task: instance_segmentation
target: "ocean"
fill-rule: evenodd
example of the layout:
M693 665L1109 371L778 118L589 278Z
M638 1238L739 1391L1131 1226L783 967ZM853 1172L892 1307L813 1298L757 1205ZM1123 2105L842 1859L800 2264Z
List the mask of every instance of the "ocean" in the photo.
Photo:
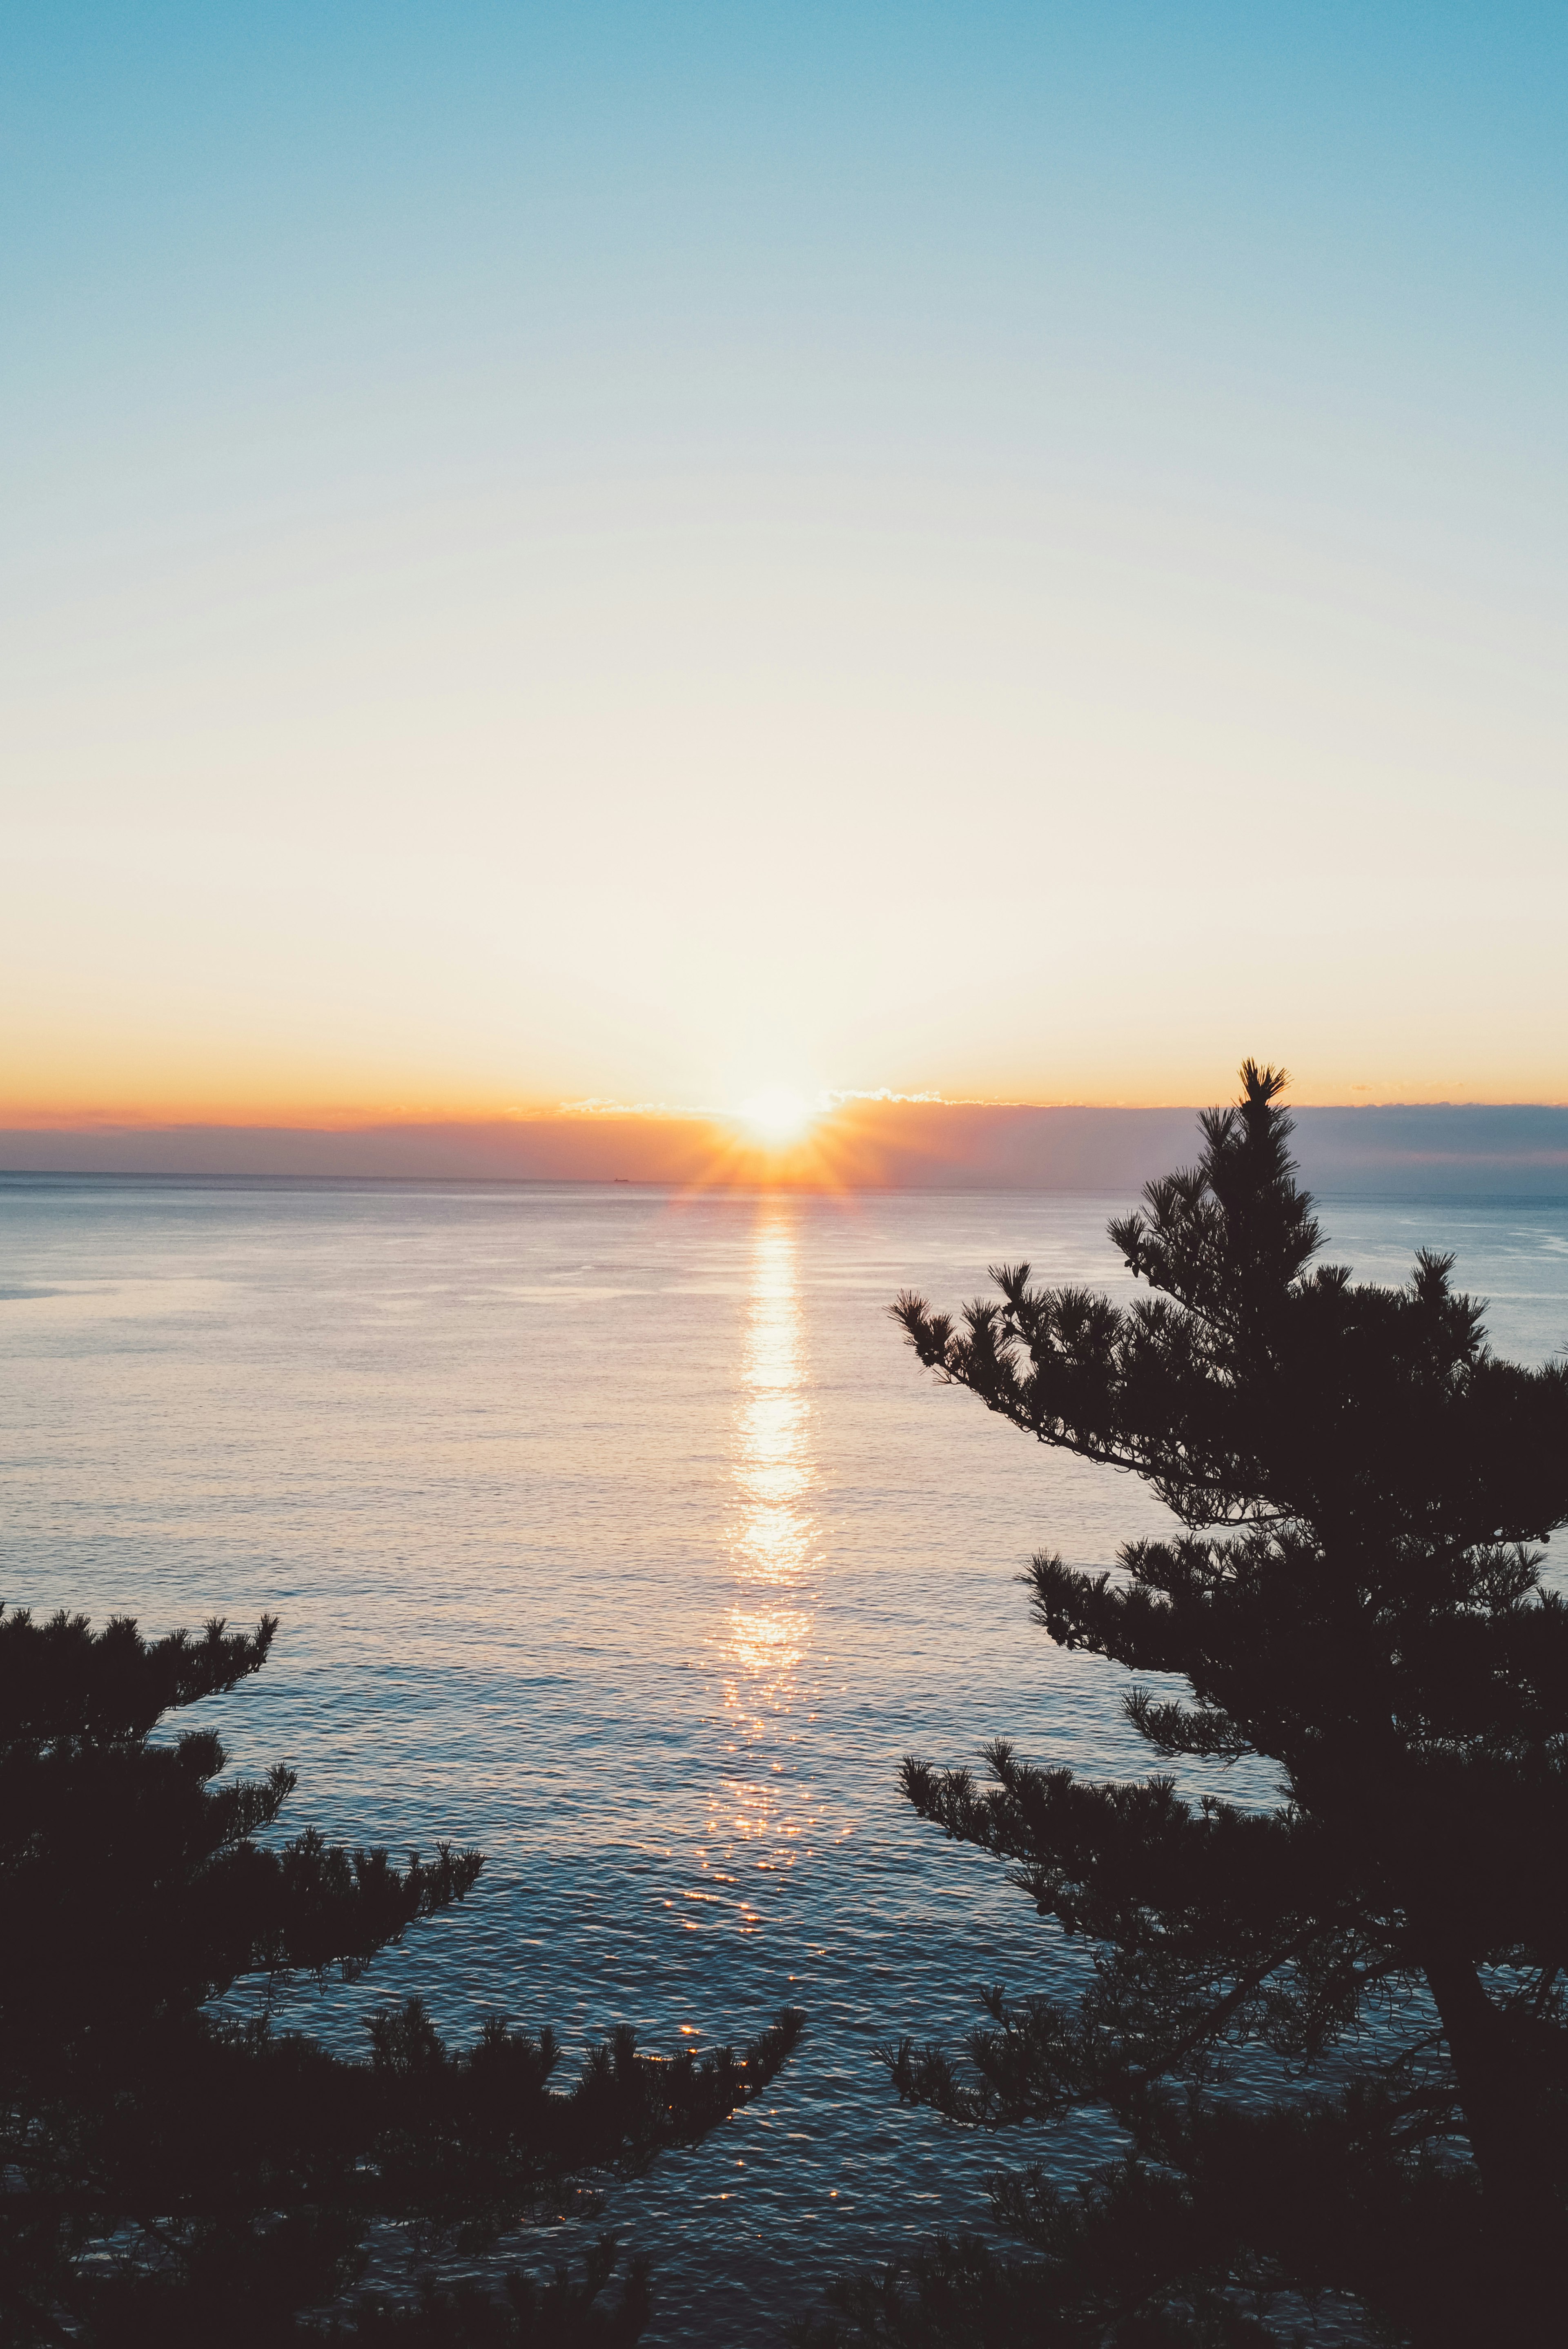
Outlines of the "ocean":
M978 2144L894 2103L875 2051L901 2033L951 2040L971 2024L981 1985L1070 1990L1082 1961L979 1855L943 1844L899 1802L895 1774L907 1751L956 1764L1002 1733L1032 1755L1115 1776L1148 1766L1120 1711L1125 1677L1032 1629L1017 1576L1041 1547L1091 1566L1168 1520L1136 1482L1044 1450L919 1371L884 1309L901 1286L954 1303L982 1288L988 1260L1028 1257L1043 1278L1130 1288L1104 1228L1125 1199L1032 1195L674 1195L632 1187L146 1180L0 1176L0 1341L5 1377L0 1594L9 1605L136 1615L146 1631L275 1611L283 1629L262 1676L204 1711L243 1770L282 1759L300 1773L288 1827L428 1850L438 1837L482 1847L488 1864L467 1905L413 1932L358 1985L291 1993L283 2018L357 2047L377 2002L419 1991L456 2033L493 2012L559 2033L569 2053L622 2020L653 2050L746 2036L788 2002L805 2010L810 2035L765 2100L609 2199L605 2220L656 2261L653 2344L770 2342L835 2269L872 2262L938 2227L983 2222L985 2173L1026 2157L1072 2170L1101 2149L1092 2125ZM1534 1362L1568 1344L1568 1204L1327 1201L1328 1255L1371 1278L1401 1279L1417 1244L1453 1249L1501 1351ZM509 2242L495 2265L562 2256L571 2227ZM1264 1800L1266 1776L1218 1771L1192 1781Z

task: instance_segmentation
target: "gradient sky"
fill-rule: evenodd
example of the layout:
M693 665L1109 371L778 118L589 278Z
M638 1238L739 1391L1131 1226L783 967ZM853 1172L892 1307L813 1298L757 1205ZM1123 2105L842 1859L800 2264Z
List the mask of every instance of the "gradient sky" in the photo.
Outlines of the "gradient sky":
M1243 1050L1289 1062L1302 1100L1568 1099L1563 480L1568 246L1568 16L1560 6L853 5L50 5L5 12L4 130L5 1071L0 1119L475 1115L583 1097L724 1106L767 1082L1102 1103L1227 1095Z

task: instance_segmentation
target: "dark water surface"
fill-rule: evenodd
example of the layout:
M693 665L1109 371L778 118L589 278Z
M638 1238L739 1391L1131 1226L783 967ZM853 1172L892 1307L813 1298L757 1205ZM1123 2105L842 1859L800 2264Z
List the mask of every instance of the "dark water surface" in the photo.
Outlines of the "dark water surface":
M767 2341L829 2270L983 2212L983 2173L1014 2153L1071 2162L1094 2149L1088 2134L972 2147L890 2101L873 2051L889 2034L952 2035L970 2024L978 1984L1065 1985L1076 1961L981 1858L934 1839L896 1799L895 1770L907 1749L957 1762L1002 1732L1035 1756L1124 1775L1145 1767L1119 1712L1120 1675L1049 1647L1013 1578L1040 1546L1096 1565L1165 1516L1128 1480L1037 1449L973 1403L921 1378L882 1307L906 1283L953 1302L980 1287L989 1257L1029 1255L1042 1277L1127 1288L1103 1228L1122 1200L1034 1195L703 1196L588 1187L199 1184L0 1177L0 1336L6 1394L0 1593L11 1604L135 1613L148 1631L274 1609L284 1627L262 1679L206 1711L244 1766L284 1758L301 1773L290 1826L428 1848L437 1834L482 1846L489 1864L467 1907L417 1931L356 1988L300 1995L286 2018L355 2038L377 2000L422 1990L443 2025L465 2032L493 2009L581 2041L624 2019L653 2047L747 2034L787 2001L807 2011L811 2036L765 2102L611 2200L610 2220L659 2257L655 2344ZM1329 1202L1330 1254L1374 1278L1402 1278L1417 1243L1456 1249L1464 1284L1488 1296L1499 1350L1534 1361L1568 1343L1568 1205L1451 1206Z

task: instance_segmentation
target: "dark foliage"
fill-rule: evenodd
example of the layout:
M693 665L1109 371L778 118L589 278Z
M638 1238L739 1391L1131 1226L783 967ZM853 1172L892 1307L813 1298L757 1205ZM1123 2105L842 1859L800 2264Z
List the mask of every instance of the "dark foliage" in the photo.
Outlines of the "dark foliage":
M994 1270L999 1294L952 1319L906 1294L895 1309L922 1362L1041 1441L1147 1477L1186 1530L1125 1547L1114 1574L1033 1561L1033 1614L1053 1639L1145 1673L1179 1676L1185 1697L1134 1687L1126 1710L1157 1754L1174 1764L1265 1757L1279 1769L1275 1807L1184 1798L1172 1777L1095 1785L992 1745L984 1778L908 1761L904 1791L924 1819L1000 1858L1044 1918L1094 1945L1092 1984L1076 2009L993 1992L962 2063L908 2042L888 2054L898 2095L971 2127L1047 2120L1097 2104L1122 2127L1127 2155L1064 2196L1036 2172L994 2181L995 2216L1023 2251L941 2242L877 2283L845 2284L819 2340L913 2344L1219 2344L1274 2338L1317 2293L1346 2295L1365 2336L1448 2345L1560 2341L1568 2287L1568 1607L1541 1584L1538 1543L1568 1520L1568 1368L1521 1369L1487 1350L1478 1305L1450 1288L1450 1260L1422 1252L1404 1288L1355 1284L1345 1268L1312 1266L1321 1236L1289 1156L1279 1074L1246 1064L1240 1106L1205 1115L1200 1164L1147 1187L1144 1210L1111 1225L1111 1238L1153 1294L1125 1309L1086 1290L1034 1288L1026 1264Z
M338 2302L361 2272L372 2228L423 2255L443 2247L472 2252L521 2220L577 2206L583 2180L638 2172L664 2149L693 2144L773 2079L801 2031L793 2013L740 2051L663 2060L639 2054L629 2029L594 2049L572 2088L556 2088L556 2043L491 2022L471 2047L448 2048L417 1998L376 2016L365 2061L344 2060L303 2034L214 2017L209 2007L243 1977L356 1976L411 1925L465 1899L481 1872L481 1856L439 1845L432 1861L328 1846L315 1832L262 1846L296 1783L290 1772L219 1784L227 1757L210 1731L150 1742L162 1716L234 1687L265 1664L276 1625L146 1642L125 1619L95 1636L85 1619L0 1612L0 2316L6 2343L252 2349L304 2336L301 2313ZM337 2337L441 2344L629 2344L643 2326L647 2272L636 2264L614 2305L603 2302L614 2252L607 2238L579 2279L512 2279L506 2297L430 2290L417 2305L367 2300Z

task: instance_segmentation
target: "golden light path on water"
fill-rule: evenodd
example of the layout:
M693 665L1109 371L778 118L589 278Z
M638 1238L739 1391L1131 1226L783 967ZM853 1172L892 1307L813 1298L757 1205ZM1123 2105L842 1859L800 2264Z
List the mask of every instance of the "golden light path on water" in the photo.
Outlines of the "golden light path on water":
M762 1210L752 1248L732 1460L735 1513L728 1535L738 1588L723 1625L720 1674L730 1752L740 1765L714 1780L707 1824L711 1861L722 1852L742 1865L770 1869L793 1865L805 1822L803 1806L791 1803L780 1744L794 1741L805 1700L799 1675L813 1633L820 1533L811 1506L815 1470L795 1220L783 1205ZM742 1902L750 1927L757 1921L748 1901Z

